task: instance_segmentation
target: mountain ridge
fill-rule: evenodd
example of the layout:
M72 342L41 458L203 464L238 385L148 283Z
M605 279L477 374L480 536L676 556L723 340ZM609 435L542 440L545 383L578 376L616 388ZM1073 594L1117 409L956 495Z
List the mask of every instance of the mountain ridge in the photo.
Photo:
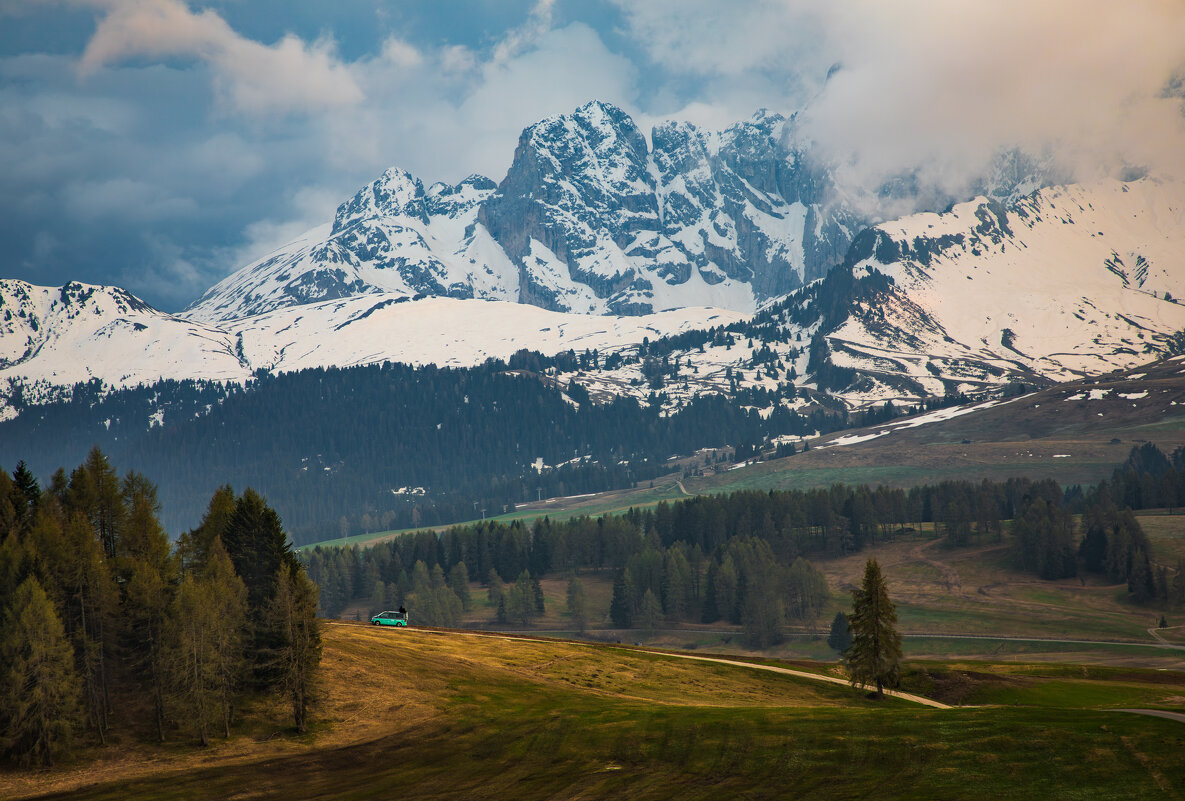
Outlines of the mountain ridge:
M675 307L713 305L744 311L818 277L839 260L854 234L869 221L830 197L829 171L813 162L807 144L798 143L791 119L763 111L720 132L705 131L690 123L670 121L655 127L648 140L630 116L612 104L593 101L568 114L556 114L524 129L506 177L499 183L474 175L454 187L439 182L428 187L405 170L393 167L339 206L329 230L319 227L222 280L182 313L202 322L224 321L286 306L375 291L511 300L560 311L600 314L643 314Z

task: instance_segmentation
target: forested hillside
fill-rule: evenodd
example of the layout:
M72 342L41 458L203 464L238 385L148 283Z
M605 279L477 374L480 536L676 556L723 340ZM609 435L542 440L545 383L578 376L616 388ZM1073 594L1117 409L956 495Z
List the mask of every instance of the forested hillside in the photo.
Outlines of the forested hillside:
M569 599L581 595L579 572L611 572L614 578L610 623L619 628L653 628L658 623L723 621L743 626L749 644L761 648L779 641L785 621L813 621L827 600L827 585L808 559L842 556L914 531L916 524L933 524L951 547L1001 543L1011 534L1011 560L1016 568L1048 580L1094 572L1126 585L1133 601L1185 607L1185 564L1157 565L1151 561L1151 547L1131 509L1185 505L1185 448L1168 457L1150 444L1133 450L1111 479L1085 492L1078 486L1063 488L1053 480L950 481L908 489L835 485L826 489L702 496L618 515L555 521L543 517L530 525L492 521L453 527L441 534L424 530L366 548L316 548L301 555L322 591L321 612L336 617L351 602L375 610L408 604L420 623L454 626L469 606L469 580L484 582L502 623L528 624L543 609L537 580L546 576L570 576Z
M807 415L783 407L766 416L717 395L701 396L673 415L629 397L594 404L578 386L561 391L544 373L561 359L580 364L575 353L553 358L524 353L507 363L496 361L471 369L415 368L399 364L309 370L279 375L261 373L246 387L198 382L167 382L105 394L97 384L77 386L68 401L28 408L17 419L0 424L0 461L24 459L35 475L47 476L61 464L76 463L96 443L116 462L160 478L165 527L174 533L196 524L208 498L221 484L256 487L276 507L298 543L360 528L363 515L384 529L471 519L479 508L498 510L535 498L615 489L662 474L667 457L720 445L753 446L773 436L833 430L848 423L847 415L817 407Z

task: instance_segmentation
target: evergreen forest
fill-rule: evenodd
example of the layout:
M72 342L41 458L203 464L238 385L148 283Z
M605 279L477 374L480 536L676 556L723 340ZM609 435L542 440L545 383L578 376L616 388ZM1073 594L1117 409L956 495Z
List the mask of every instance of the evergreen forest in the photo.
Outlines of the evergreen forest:
M627 396L596 404L577 385L562 392L545 372L594 359L592 355L545 357L523 351L511 359L468 369L382 365L307 370L277 375L261 372L245 387L207 382L165 381L149 386L107 392L98 382L76 386L67 397L51 404L26 406L17 418L0 423L0 464L24 459L34 475L48 477L59 465L79 462L94 445L117 462L158 479L166 527L176 531L195 525L212 493L223 483L257 488L281 512L297 544L344 533L439 524L472 519L477 509L501 510L533 499L618 489L665 474L667 457L708 447L733 446L748 454L772 437L830 431L864 421L821 406L805 415L780 407L766 419L745 404L770 402L754 396L739 404L721 395L700 396L674 414L664 413L658 396L647 405Z
M951 547L1002 542L1008 529L1016 568L1050 580L1091 573L1126 583L1133 601L1185 607L1185 565L1154 565L1148 540L1132 510L1185 505L1185 448L1167 456L1150 443L1135 449L1110 479L1086 491L1077 486L1062 488L1055 480L949 481L907 489L837 485L821 489L704 495L620 514L555 521L543 517L533 523L488 521L436 531L413 532L369 547L318 547L300 554L321 591L321 613L332 618L354 603L373 611L406 604L425 625L455 625L469 605L468 581L483 581L501 624L529 624L533 614L517 612L529 605L510 596L515 587L523 600L541 596L533 588L541 576L613 575L613 600L606 626L646 629L664 623L724 621L743 626L747 644L762 648L780 641L786 622L812 623L827 601L827 585L809 559L846 555L915 531L918 524L932 524Z
M60 468L44 488L22 462L10 473L0 469L0 758L22 764L49 765L77 747L138 740L161 742L179 738L207 745L213 737L230 737L259 699L271 698L290 710L291 725L299 732L307 728L320 656L317 590L294 555L279 518L258 493L248 489L238 496L227 486L214 493L201 524L172 543L161 524L156 486L140 472L121 476L97 447L69 474Z

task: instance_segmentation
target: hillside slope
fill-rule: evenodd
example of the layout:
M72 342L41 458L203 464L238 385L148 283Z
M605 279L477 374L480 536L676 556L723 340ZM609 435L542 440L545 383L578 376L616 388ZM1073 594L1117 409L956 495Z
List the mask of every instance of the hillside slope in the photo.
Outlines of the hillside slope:
M1077 702L1018 708L924 709L898 702L875 704L848 690L735 666L703 664L616 649L559 643L510 641L358 627L327 627L325 663L326 693L319 730L307 738L241 736L197 753L179 746L142 755L109 749L101 767L15 776L17 797L57 790L51 798L102 799L249 797L261 799L390 797L503 799L724 797L837 799L879 793L894 785L908 790L887 797L1020 797L1038 788L1047 798L1070 792L1077 798L1156 798L1185 782L1185 770L1177 757L1180 723L1081 708L1081 699L1101 695L1088 681L1074 682Z
M846 320L825 335L833 364L855 370L891 391L940 393L955 384L970 388L1034 379L1059 381L1134 365L1165 349L1170 336L1185 329L1185 191L1180 184L1146 178L1128 183L1113 181L1044 189L1007 207L980 198L943 214L921 214L877 226L856 242L847 260L857 275L874 270L892 278L892 288L853 305Z
M366 294L294 307L229 322L203 323L158 311L121 289L72 283L61 288L37 287L18 280L0 280L0 420L13 416L22 405L52 399L73 384L97 379L110 388L136 386L162 380L248 381L255 371L288 372L307 368L397 362L416 365L475 366L492 357L506 359L522 348L550 355L571 349L608 351L692 329L732 323L743 317L736 312L705 308L631 317L603 317L558 313L514 303L429 297L414 301L399 293Z

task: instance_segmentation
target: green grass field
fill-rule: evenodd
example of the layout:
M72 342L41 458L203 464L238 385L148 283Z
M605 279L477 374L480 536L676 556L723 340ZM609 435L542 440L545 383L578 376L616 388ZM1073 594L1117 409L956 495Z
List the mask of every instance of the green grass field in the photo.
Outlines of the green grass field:
M691 662L611 647L482 638L467 635L338 625L326 630L325 696L314 733L302 739L283 735L246 760L238 757L232 744L204 751L177 747L153 760L105 767L100 784L78 778L57 797L86 799L293 798L539 799L560 798L1062 799L1148 799L1180 796L1185 790L1185 723L1108 711L1109 707L1131 704L1174 707L1185 702L1185 674L1033 665L921 663L905 672L910 686L984 706L940 710L892 699L877 702L847 688L740 667Z

